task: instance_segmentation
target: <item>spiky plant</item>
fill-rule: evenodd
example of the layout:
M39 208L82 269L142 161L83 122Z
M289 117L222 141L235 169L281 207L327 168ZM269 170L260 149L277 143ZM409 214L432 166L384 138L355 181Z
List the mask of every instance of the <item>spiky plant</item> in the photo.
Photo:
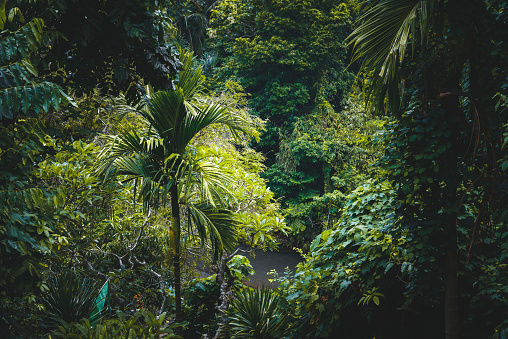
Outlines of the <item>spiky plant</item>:
M279 306L279 297L277 293L265 287L258 287L253 289L247 288L242 290L236 299L232 300L229 312L229 322L232 338L254 338L258 339L281 338L287 333L288 329L286 325L287 316L281 310Z
M96 299L99 293L100 285L96 282L86 277L81 276L73 270L67 270L60 274L56 274L49 278L47 282L48 290L42 299L48 317L56 322L64 321L68 323L79 321L81 319L90 317L93 310L97 304ZM93 317L100 317L100 314L97 314ZM92 322L97 319L90 319Z

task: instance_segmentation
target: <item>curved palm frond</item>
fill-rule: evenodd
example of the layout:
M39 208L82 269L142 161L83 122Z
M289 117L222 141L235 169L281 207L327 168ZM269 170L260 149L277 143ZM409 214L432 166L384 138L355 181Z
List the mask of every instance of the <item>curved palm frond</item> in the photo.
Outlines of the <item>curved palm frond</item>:
M140 136L136 131L126 131L117 136L110 136L106 138L109 147L104 148L99 157L102 160L98 163L97 172L103 175L112 170L118 174L126 172L133 176L137 176L143 174L138 170L134 170L132 165L128 166L125 164L130 163L125 159L130 159L138 161L144 161L146 166L149 159L153 168L159 168L162 163L160 159L164 159L165 154L167 153L162 140L151 136L145 137Z
M199 175L196 177L200 190L200 199L214 206L221 205L226 207L225 196L233 196L226 187L225 184L232 181L231 177L228 170L208 161L200 160L193 163L193 171Z
M251 122L245 116L241 115L235 110L221 103L211 102L199 106L196 115L189 115L186 117L195 134L195 135L207 127L215 124L219 124L228 127L233 136L237 138L239 137L239 131L248 134L249 132L248 126Z
M181 117L185 114L183 104L184 106L184 98L183 91L178 88L175 90L160 91L151 95L145 99L147 102L147 109L140 112L140 113L149 123L151 128L157 131L158 135L172 145L173 150L181 149L174 143L177 142L177 134L176 136L177 127L180 123ZM181 152L172 152L176 154Z
M192 98L198 97L201 92L202 88L205 81L205 77L202 73L202 69L201 65L196 68L193 67L193 52L186 52L179 49L179 59L182 64L182 66L178 74L178 80L176 81L177 87L182 89L185 98L188 102Z
M168 149L171 153L183 154L194 137L203 130L212 125L219 124L223 125L229 128L233 136L238 137L239 132L249 133L248 126L249 122L246 117L236 113L229 108L219 103L212 102L202 103L191 103L185 100L181 88L174 91L159 91L149 98L149 110L141 113L148 121L153 129L157 131L158 135L163 139L167 141Z
M436 12L435 7L442 0L379 0L373 2L359 19L359 25L348 38L354 47L354 53L352 61L363 59L362 68L365 73L373 73L371 83L367 92L368 101L374 102L376 108L380 110L383 106L385 97L388 97L388 103L393 112L398 114L403 94L403 88L401 84L400 67L406 55L408 44L412 46L413 54L416 47L418 35L421 45L426 42Z
M141 136L135 131L127 131L114 138L112 145L109 151L111 156L117 156L133 154L144 154L155 159L163 159L166 155L167 151L163 139L150 136L145 137Z
M240 223L232 212L226 209L217 209L213 206L206 204L195 204L189 203L187 207L190 219L198 232L199 237L203 243L205 239L209 239L212 246L213 260L215 263L219 260L224 250L231 251L233 250L236 243L236 233L235 235L236 226Z

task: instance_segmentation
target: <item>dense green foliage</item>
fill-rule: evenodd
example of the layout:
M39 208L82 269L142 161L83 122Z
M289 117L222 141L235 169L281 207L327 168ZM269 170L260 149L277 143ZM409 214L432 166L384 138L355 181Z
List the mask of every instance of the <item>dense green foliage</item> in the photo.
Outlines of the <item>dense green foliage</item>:
M165 312L158 316L147 310L142 309L134 313L131 317L127 317L123 312L118 311L115 319L104 320L99 324L92 326L88 320L84 319L79 322L69 324L64 322L51 334L51 338L112 338L123 338L127 337L146 338L158 338L162 336L166 338L180 338L173 333L174 324L168 324L168 320Z
M333 224L343 203L342 198L356 187L376 151L365 143L380 124L362 108L362 104L357 97L348 94L354 77L347 69L347 50L343 41L350 32L354 2L324 1L222 1L212 11L208 32L212 49L218 56L216 82L225 77L237 79L252 96L249 101L254 113L264 119L268 119L267 128L256 148L266 155L268 168L265 176L276 196L281 198L282 206L293 234L292 242L303 247L322 230Z
M224 71L240 78L244 86L253 96L251 100L252 106L261 117L270 120L272 128L281 127L287 122L291 125L296 117L311 112L319 93L325 98L335 98L334 104L339 105L343 95L347 90L347 81L344 81L345 51L343 40L347 35L347 24L350 19L348 5L337 1L222 1L214 8L208 32L219 51L226 55ZM270 140L275 140L278 135L268 134ZM264 143L271 142L265 139Z
M116 1L60 0L34 1L14 0L25 17L39 17L44 20L48 29L54 33L51 38L51 47L40 60L39 67L51 68L55 80L81 93L87 93L97 87L104 93L117 94L123 90L131 100L137 96L136 84L143 79L155 86L161 88L171 87L172 80L179 66L171 39L174 29L165 7L167 1L141 0Z
M473 0L332 0L189 0L179 1L127 0L9 0L0 3L0 334L9 338L117 338L121 337L250 338L505 338L508 334L508 173L508 50L507 1ZM254 270L246 256L245 247L275 251L295 247L305 257L294 272L272 272L281 287L274 290L248 287Z
M382 138L384 155L379 163L394 190L389 205L391 212L385 216L376 217L375 211L369 211L366 222L361 215L339 222L331 232L323 232L313 245L315 249L298 271L293 282L288 282L289 289L286 298L293 309L293 300L297 300L296 322L306 318L316 328L311 332L308 327L302 327L300 334L340 333L349 337L438 337L444 332L447 338L476 337L506 332L506 290L502 287L507 278L503 272L506 261L506 226L496 209L505 210L495 201L504 194L501 188L507 175L498 168L497 157L503 153L501 135L506 116L502 108L502 93L507 87L505 70L506 62L504 42L506 30L498 26L501 12L482 1L461 2L451 1L370 1L350 39L355 43L356 56L364 61L362 69L367 80L363 88L373 106L399 117L398 122L387 125ZM354 239L356 246L351 247L346 230L358 223L366 228L367 239ZM370 199L355 199L349 203L372 206ZM387 242L382 247L369 252L376 243L376 238ZM362 316L371 326L363 327L354 321ZM349 280L347 274L368 273ZM318 245L319 239L325 239L323 252ZM351 213L351 207L345 207L343 218ZM421 324L440 324L433 329Z
M36 167L52 150L44 135L44 130L35 117L39 114L47 113L72 101L59 86L43 79L32 65L32 61L46 43L42 20L37 17L24 25L20 23L15 31L5 30L0 43L2 52L0 56L1 87L0 130L0 214L3 220L0 230L2 236L0 252L0 285L11 292L21 292L27 279L16 280L28 270L34 275L40 268L39 263L30 258L49 252L55 243L65 242L65 238L55 231L60 227L60 220L66 217L61 208L64 197L61 191L48 192L37 186ZM5 11L5 2L0 10Z

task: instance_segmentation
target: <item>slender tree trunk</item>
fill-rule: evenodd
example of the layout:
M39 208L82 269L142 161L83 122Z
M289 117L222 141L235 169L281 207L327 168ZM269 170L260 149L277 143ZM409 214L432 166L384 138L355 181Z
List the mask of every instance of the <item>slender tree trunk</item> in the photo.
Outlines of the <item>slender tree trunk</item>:
M458 190L460 182L460 176L459 165L460 157L463 153L460 133L463 126L464 119L463 114L460 109L458 94L452 91L441 94L441 105L446 110L449 117L455 117L457 121L448 122L451 133L451 147L446 166L450 174L446 183L446 191L444 205L448 210L448 216L446 220L444 239L445 251L445 260L446 270L444 311L445 319L445 335L446 339L458 339L459 337L458 273L457 234L457 220L459 204ZM451 76L453 87L457 92L460 88L459 83L460 75Z
M459 339L458 293L458 285L457 281L458 271L456 224L455 220L450 220L450 222L447 233L446 254L446 258L447 272L445 290L445 333L446 339Z
M235 278L235 276L231 274L228 267L228 263L240 250L238 247L234 252L228 255L226 251L224 253L221 260L216 272L216 280L220 287L220 294L219 301L220 303L217 307L220 317L219 322L219 326L213 339L219 339L224 333L227 327L228 322L227 319L227 311L229 307L231 298L233 297L232 288ZM226 273L228 277L226 279Z
M180 261L180 208L179 203L178 188L175 182L170 189L172 213L172 223L170 231L171 239L173 250L173 257L175 288L175 290L176 323L180 323L183 321L183 317L181 303L181 284ZM183 330L181 326L176 328L177 335L183 336Z

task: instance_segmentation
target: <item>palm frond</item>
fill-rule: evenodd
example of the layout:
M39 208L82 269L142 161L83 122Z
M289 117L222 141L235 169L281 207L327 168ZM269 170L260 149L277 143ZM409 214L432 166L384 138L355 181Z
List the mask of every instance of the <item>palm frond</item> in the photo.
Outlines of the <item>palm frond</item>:
M407 53L407 48L410 43L413 53L417 45L417 29L419 33L419 40L422 45L426 42L433 19L435 4L441 0L378 0L368 7L365 12L359 19L359 25L348 38L354 47L354 53L352 61L362 59L362 69L367 74L372 74L372 78L367 95L367 99L372 102L377 109L381 110L385 98L388 97L389 105L393 112L398 114L403 94L400 75L400 67Z
M233 136L238 137L238 132L248 133L247 125L250 123L246 118L230 108L220 103L213 102L209 102L203 105L194 106L195 114L187 114L185 117L186 135L184 135L185 139L189 141L200 132L206 128L213 125L218 124L228 127ZM191 104L185 103L189 106Z
M198 183L200 188L201 200L206 201L213 205L219 205L226 206L225 197L233 195L229 192L225 185L231 182L232 178L229 171L227 169L208 161L200 160L202 161L195 161L193 165L193 171L198 174Z
M148 136L144 137L139 135L137 131L131 130L133 131L126 131L111 139L111 146L108 151L109 155L113 157L134 154L144 155L156 159L162 159L166 154L164 140L160 138L156 138L152 136Z
M177 86L183 90L184 97L188 100L194 97L200 93L203 84L205 80L205 77L202 73L202 68L203 67L199 66L195 69L193 66L193 52L188 52L180 50L180 55L179 59L182 65L178 74L178 81L176 82Z
M147 100L148 108L146 111L142 111L142 115L146 118L152 128L156 130L161 138L167 139L167 140L172 143L172 149L179 149L175 142L178 143L175 133L177 126L184 109L183 105L184 99L183 91L178 88L175 90L160 91L151 95Z
M202 242L206 239L210 239L212 247L213 261L216 262L220 259L224 250L230 251L233 250L237 242L235 231L236 227L239 223L234 214L230 211L226 209L217 209L208 204L200 203L202 204L188 204L187 206L190 218L194 226L195 227Z

